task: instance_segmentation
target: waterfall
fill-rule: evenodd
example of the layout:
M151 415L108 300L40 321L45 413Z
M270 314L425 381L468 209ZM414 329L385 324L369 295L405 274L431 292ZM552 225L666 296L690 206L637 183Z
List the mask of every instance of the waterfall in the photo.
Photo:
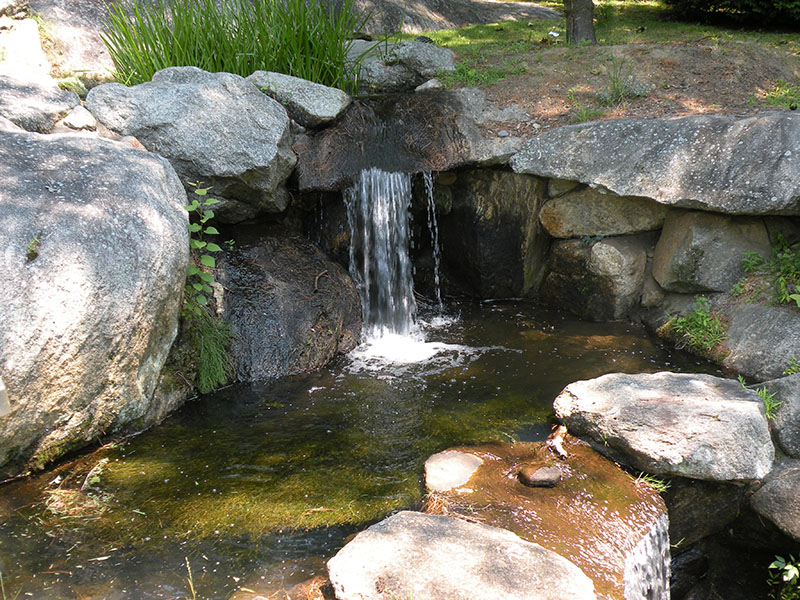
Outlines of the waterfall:
M356 185L344 194L351 234L350 255L350 272L359 290L362 304L364 331L367 338L378 338L390 334L406 336L412 332L416 311L413 289L412 266L409 256L410 232L411 175L402 173L389 173L376 168L362 171Z
M429 171L425 171L423 176L427 199L427 209L428 225L431 236L433 261L434 263L434 283L437 306L440 313L442 312L443 308L440 285L440 264L441 254L439 244L439 236L434 197L434 187L432 173Z
M669 600L670 557L667 514L662 514L651 529L637 544L626 557L624 575L625 600Z

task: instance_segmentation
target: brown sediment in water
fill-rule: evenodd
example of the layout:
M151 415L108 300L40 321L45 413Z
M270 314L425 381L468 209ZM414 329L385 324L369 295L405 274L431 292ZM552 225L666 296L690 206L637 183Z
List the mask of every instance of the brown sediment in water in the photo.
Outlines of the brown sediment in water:
M617 465L601 456L580 440L568 436L565 446L570 458L561 461L541 443L494 444L451 449L474 454L485 461L462 489L430 495L422 510L456 517L509 530L526 540L534 542L567 558L581 568L593 580L598 599L619 599L624 597L623 579L626 556L666 510L665 504L657 492L644 482L635 480ZM523 465L559 468L562 476L561 482L553 488L531 488L521 483L516 476Z

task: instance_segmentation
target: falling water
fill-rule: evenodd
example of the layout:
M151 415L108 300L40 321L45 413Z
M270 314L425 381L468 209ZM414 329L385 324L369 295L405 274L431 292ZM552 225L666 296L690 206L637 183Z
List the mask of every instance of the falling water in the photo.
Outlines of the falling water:
M665 513L656 522L648 533L637 544L627 556L625 564L624 578L625 600L669 600L670 596L669 584L670 568L670 558L668 528L668 518Z
M434 189L432 173L426 170L423 175L424 182L427 198L427 209L428 225L431 236L432 246L432 252L434 264L434 277L435 293L438 309L441 314L443 308L440 285L440 261L441 255L439 243L439 238L438 225L436 217L436 209L434 199Z
M412 332L416 311L413 289L412 266L409 256L410 230L411 175L402 173L389 173L376 168L362 171L355 186L345 193L345 197L351 234L350 257L350 272L358 287L361 299L366 338L379 338L389 335L407 336Z

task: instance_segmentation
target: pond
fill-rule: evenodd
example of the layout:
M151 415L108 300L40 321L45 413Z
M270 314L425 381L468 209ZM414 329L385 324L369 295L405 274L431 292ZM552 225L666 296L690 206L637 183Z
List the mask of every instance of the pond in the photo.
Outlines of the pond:
M434 320L425 328L428 341L437 342L439 354L419 364L381 365L361 356L345 357L321 372L271 381L256 387L231 387L191 402L162 424L138 436L106 446L46 473L0 488L0 566L7 597L73 599L191 598L190 579L198 598L226 599L242 588L269 596L323 572L325 563L353 533L399 509L418 507L423 495L422 466L428 456L451 446L510 440L535 441L549 434L553 398L570 382L613 372L689 371L715 373L715 367L663 346L639 327L623 323L589 323L527 303L487 302L450 307L451 318Z

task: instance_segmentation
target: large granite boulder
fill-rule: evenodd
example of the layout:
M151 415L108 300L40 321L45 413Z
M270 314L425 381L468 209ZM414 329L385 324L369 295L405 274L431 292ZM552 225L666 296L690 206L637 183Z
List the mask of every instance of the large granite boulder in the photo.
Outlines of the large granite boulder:
M255 85L263 92L273 98L285 107L290 117L304 127L318 127L338 118L352 102L352 98L343 91L296 77L279 73L266 71L257 71L245 78Z
M779 377L794 358L800 359L800 349L797 342L800 338L800 312L793 308L785 306L767 306L748 304L737 304L724 311L730 322L725 343L726 355L722 364L737 372L762 381Z
M5 75L0 75L0 116L4 117L27 131L45 133L49 133L57 121L81 102L76 93L59 89L53 80L43 79L21 79Z
M0 132L0 234L3 257L0 267L0 373L7 387L11 412L0 419L0 464L8 463L0 478L42 466L59 456L126 425L145 426L152 422L151 398L176 332L189 255L185 190L170 165L160 157L110 141L67 135Z
M754 493L751 499L751 504L757 513L773 523L784 533L800 543L800 504L798 500L800 496L800 460L792 459L780 462L764 481L762 486Z
M632 467L656 475L673 475L712 481L744 481L761 479L770 472L775 455L762 404L754 391L742 387L737 381L708 375L661 372L662 373L630 375L614 373L590 380L574 382L566 387L554 401L555 414L573 433L589 437L599 450Z
M525 112L512 108L500 109L486 101L482 92L474 87L447 91L433 91L422 94L391 95L353 104L334 125L299 138L293 147L298 156L296 174L299 191L340 191L353 185L362 170L376 167L387 172L400 171L404 172L441 171L470 166L489 166L503 164L521 147L522 139L513 136L501 137L487 132L483 125L525 119Z
M341 267L327 259L316 246L304 238L259 227L237 228L234 247L219 259L217 277L224 290L222 303L225 321L230 327L234 336L232 350L237 378L241 381L257 381L319 369L337 355L351 351L359 340L361 328L361 306L356 288L348 273Z
M450 449L430 457L426 463L425 482L430 495L423 510L442 513L470 520L478 515L482 523L507 530L571 561L591 579L599 598L664 598L669 554L666 508L657 491L643 482L634 480L619 467L590 448L585 442L566 436L561 445L562 457L556 456L545 443L492 444ZM533 486L536 475L546 473L548 486ZM650 543L647 554L639 552Z
M422 598L430 600L496 600L502 598L521 600L588 600L596 598L591 580L570 561L534 543L525 541L506 530L443 516L404 511L392 516L360 533L328 562L328 572L337 600L379 600L383 598Z
M454 54L452 50L421 41L404 41L393 44L360 40L354 40L348 52L348 60L354 63L359 60L357 80L360 88L364 93L385 93L409 91L413 89L442 72L455 72Z
M604 188L622 196L646 197L667 205L733 214L761 215L766 214L800 215L800 114L788 111L773 111L746 118L717 115L703 115L662 119L619 119L578 124L547 132L529 140L511 160L511 166L516 172L577 181Z
M744 274L742 262L745 252L754 252L766 259L770 256L771 247L768 233L762 218L736 217L693 211L674 211L667 217L653 257L652 273L656 281L667 291L685 293L712 292L727 292Z
M452 206L449 213L439 219L440 244L443 258L450 273L471 293L479 297L518 297L535 293L539 286L549 238L544 234L537 220L544 190L543 182L534 178L496 170L474 170L460 173L452 186Z
M104 126L119 135L136 137L146 148L167 158L184 181L201 181L211 186L215 195L227 201L217 211L219 219L235 221L254 216L260 211L281 212L288 206L289 198L284 185L297 160L290 148L289 119L284 108L242 77L227 73L209 73L195 67L172 67L157 72L151 81L130 88L117 83L106 84L93 88L87 96L85 106Z
M546 302L588 319L597 321L616 320L623 318L638 304L644 280L647 261L647 250L650 245L649 236L623 236L598 240L558 240L551 245L546 268L546 274L541 289L541 298Z
M588 187L564 194L547 202L543 207L540 216L541 223L549 235L559 238L566 238L588 236L611 236L631 234L660 229L664 222L668 209L664 206L647 199L617 196L613 194L607 194Z
M772 422L772 427L777 444L784 453L794 458L800 458L800 373L768 381L763 384L769 392L775 394L775 400L781 403Z
M739 516L743 503L746 485L722 483L674 477L669 480L669 487L663 493L669 516L669 534L673 544L680 544L681 548L689 547L702 539L721 531Z

